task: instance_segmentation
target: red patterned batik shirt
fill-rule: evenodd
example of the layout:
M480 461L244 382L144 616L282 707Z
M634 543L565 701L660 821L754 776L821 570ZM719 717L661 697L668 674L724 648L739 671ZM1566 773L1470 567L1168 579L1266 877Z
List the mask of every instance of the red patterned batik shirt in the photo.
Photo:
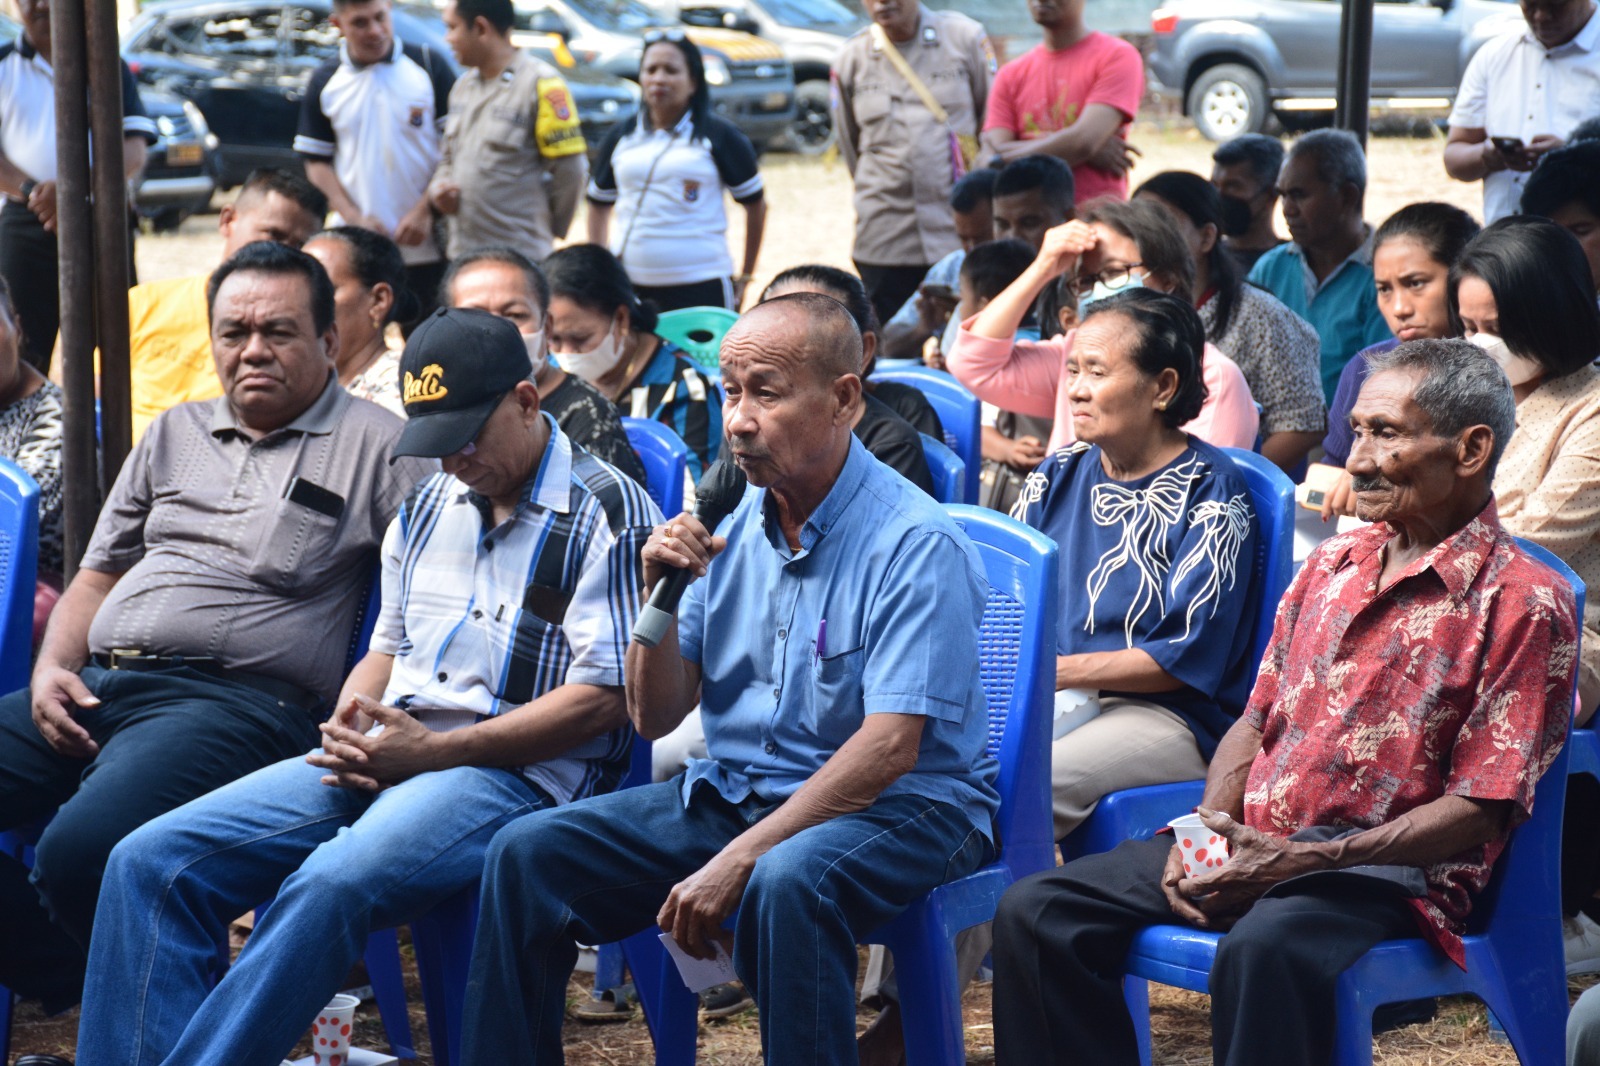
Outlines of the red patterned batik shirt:
M1386 590L1378 587L1390 527L1379 523L1328 541L1311 556L1279 606L1273 635L1243 720L1262 732L1262 746L1250 770L1244 802L1245 824L1271 835L1285 836L1312 825L1374 828L1445 795L1515 802L1511 825L1523 821L1532 809L1536 782L1560 749L1572 706L1572 673L1579 638L1571 595L1564 581L1520 551L1502 528L1492 499L1474 520L1407 568ZM1460 966L1464 958L1459 936L1475 895L1485 887L1505 836L1426 868L1427 897L1413 901L1425 932Z

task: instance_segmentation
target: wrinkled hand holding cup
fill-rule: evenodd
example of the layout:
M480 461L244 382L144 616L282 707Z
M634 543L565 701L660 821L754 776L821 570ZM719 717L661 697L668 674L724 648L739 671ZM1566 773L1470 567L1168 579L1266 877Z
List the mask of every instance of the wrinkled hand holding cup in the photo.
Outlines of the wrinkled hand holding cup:
M319 1012L312 1025L313 1062L318 1066L347 1066L350 1054L350 1042L354 1012L360 1001L354 996L342 993L335 996L326 1007Z
M1167 823L1173 831L1181 853L1185 875L1191 878L1223 866L1230 857L1228 840L1204 825L1198 814L1188 814L1172 820Z

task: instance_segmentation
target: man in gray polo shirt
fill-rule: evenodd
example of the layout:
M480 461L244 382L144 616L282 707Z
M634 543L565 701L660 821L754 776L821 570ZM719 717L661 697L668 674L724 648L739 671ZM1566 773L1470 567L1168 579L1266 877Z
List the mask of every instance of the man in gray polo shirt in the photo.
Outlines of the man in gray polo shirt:
M317 747L318 726L338 692L352 628L387 525L412 487L434 467L425 460L386 461L403 425L395 416L340 389L330 358L337 342L331 283L316 260L280 244L251 243L217 270L208 286L213 352L225 395L217 400L182 404L161 415L139 441L110 494L76 576L55 610L28 689L0 698L0 831L54 816L39 841L31 880L20 862L0 856L0 983L57 1011L76 1002L102 874L111 847L144 821L265 765Z

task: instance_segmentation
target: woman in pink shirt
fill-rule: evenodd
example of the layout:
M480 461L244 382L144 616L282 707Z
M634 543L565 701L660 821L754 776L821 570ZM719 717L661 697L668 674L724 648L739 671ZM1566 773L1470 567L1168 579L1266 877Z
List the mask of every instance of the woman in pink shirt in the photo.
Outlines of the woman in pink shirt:
M1038 255L1028 270L978 314L964 322L946 360L948 369L981 400L1021 414L1055 419L1048 449L1052 452L1075 441L1069 398L1071 379L1067 368L1077 307L1133 287L1147 287L1192 301L1195 270L1190 249L1166 212L1151 202L1100 202L1086 210L1083 218L1049 230ZM1204 351L1202 375L1208 393L1200 415L1180 428L1214 446L1253 448L1259 427L1259 414L1243 374L1232 360L1208 343ZM1016 341L1016 330L1047 286L1062 285L1062 335L1041 341Z

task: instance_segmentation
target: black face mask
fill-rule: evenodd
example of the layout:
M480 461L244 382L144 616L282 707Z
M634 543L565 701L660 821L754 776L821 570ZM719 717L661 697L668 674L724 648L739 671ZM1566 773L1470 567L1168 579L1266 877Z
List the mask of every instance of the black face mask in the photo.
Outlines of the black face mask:
M1221 227L1224 234L1231 237L1243 236L1249 229L1252 222L1252 209L1249 201L1235 196L1221 195Z

